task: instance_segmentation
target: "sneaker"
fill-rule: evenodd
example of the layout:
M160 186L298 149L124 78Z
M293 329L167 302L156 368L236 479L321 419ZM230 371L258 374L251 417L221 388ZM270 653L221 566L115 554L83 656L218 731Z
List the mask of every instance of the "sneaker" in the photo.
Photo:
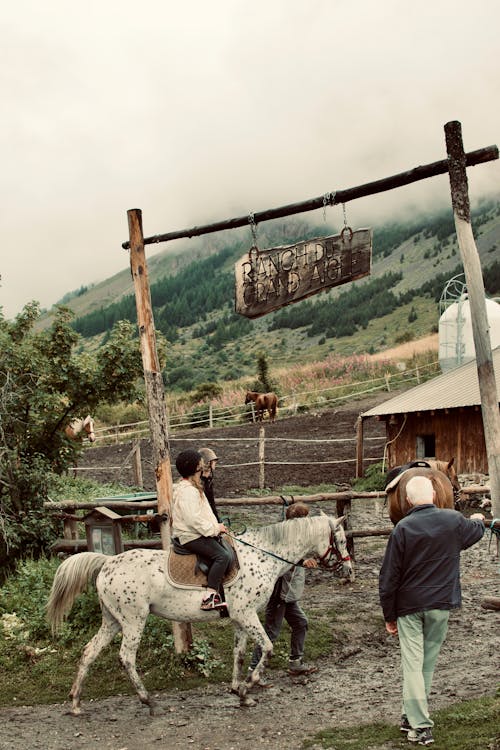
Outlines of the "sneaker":
M407 717L404 713L401 717L400 726L400 731L405 733L410 731L412 728Z
M222 601L220 596L216 593L211 593L209 596L202 600L201 607L202 610L210 610L219 609L227 606L226 602Z
M431 729L429 726L424 728L410 729L408 732L407 737L408 741L422 745L431 745L434 741Z
M289 674L293 676L297 676L310 674L317 671L317 667L310 667L303 663L302 658L296 659L289 659Z

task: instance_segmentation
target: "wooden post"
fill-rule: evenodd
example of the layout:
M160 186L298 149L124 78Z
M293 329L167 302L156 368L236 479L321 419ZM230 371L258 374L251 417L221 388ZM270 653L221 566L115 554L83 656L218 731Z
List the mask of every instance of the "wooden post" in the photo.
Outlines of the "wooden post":
M500 417L486 306L484 286L479 256L472 231L465 156L460 122L454 121L444 125L449 165L449 175L453 210L459 247L464 269L470 308L473 337L475 349L485 439L489 470L492 506L492 516L500 517Z
M265 482L265 429L262 425L259 430L259 488L264 490Z
M140 440L137 440L134 447L133 456L133 465L134 481L135 485L142 488L144 487L143 482L142 466L141 453L141 449Z
M356 478L360 478L364 476L364 471L363 462L364 456L363 433L364 424L363 423L363 419L360 414L357 419L356 429L357 431L356 459Z
M158 506L158 514L164 518L160 525L162 548L166 550L170 545L170 528L169 524L170 506L173 492L168 439L168 423L164 395L163 383L156 346L156 340L142 226L142 213L138 208L127 211L130 241L130 262L135 291L141 352L143 364L151 437L152 442ZM172 626L176 651L179 653L188 651L192 643L191 627L189 623L177 623L173 622Z

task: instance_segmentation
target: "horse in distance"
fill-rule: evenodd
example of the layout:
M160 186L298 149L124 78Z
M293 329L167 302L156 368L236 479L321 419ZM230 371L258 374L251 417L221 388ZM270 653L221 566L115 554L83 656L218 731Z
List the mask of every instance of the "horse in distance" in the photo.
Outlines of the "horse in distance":
M150 613L168 620L181 622L220 621L219 612L202 610L200 606L204 590L202 586L187 589L176 586L167 576L169 551L148 549L135 549L113 556L92 552L84 552L73 555L64 560L56 571L47 605L47 617L55 633L71 609L74 601L91 580L96 585L102 612L102 623L100 629L84 648L70 695L73 715L80 715L82 686L89 668L118 632L122 633L119 657L142 703L148 706L151 715L155 715L155 702L146 689L136 667L136 654L147 617ZM348 552L342 517L336 518L321 514L317 516L292 519L248 531L241 537L233 537L239 560L239 575L225 587L225 598L234 629L233 672L231 691L239 695L240 705L247 706L255 704L248 693L258 682L273 648L256 612L267 603L278 577L305 558L315 556L324 568L337 572L342 576L353 581L354 573ZM253 673L245 679L242 673L248 637L261 646L262 656Z
M64 430L66 436L72 440L77 440L83 431L89 442L95 442L96 438L93 418L89 414L84 418L77 418L71 421Z
M266 409L267 410L270 421L275 422L277 411L278 397L274 392L262 393L247 390L245 398L245 405L251 402L254 402L257 421L262 423Z
M454 457L450 461L434 460L428 460L416 463L427 464L422 466L412 466L395 475L386 487L388 510L389 516L394 525L408 513L410 506L406 498L406 485L413 476L427 476L432 483L436 493L435 504L437 508L454 508L460 499L460 487L454 465Z

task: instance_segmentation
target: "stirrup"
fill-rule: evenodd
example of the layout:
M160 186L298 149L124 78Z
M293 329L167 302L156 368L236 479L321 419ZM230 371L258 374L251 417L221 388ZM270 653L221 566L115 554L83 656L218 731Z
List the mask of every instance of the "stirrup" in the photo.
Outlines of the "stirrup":
M212 593L206 598L202 600L201 607L202 610L211 611L209 610L219 609L227 606L225 602L222 601L220 596L216 593Z

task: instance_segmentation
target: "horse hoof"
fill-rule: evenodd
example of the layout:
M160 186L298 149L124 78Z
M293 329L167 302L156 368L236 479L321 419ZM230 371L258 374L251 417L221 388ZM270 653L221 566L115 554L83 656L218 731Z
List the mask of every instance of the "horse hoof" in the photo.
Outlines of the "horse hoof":
M160 707L156 705L149 707L149 715L155 717L160 716L165 714L164 710Z
M83 711L80 707L76 708L71 708L64 712L64 715L74 716L72 717L82 716L84 712Z
M247 707L251 707L257 705L257 701L250 697L250 696L246 695L245 697L240 699L240 707L246 708Z

